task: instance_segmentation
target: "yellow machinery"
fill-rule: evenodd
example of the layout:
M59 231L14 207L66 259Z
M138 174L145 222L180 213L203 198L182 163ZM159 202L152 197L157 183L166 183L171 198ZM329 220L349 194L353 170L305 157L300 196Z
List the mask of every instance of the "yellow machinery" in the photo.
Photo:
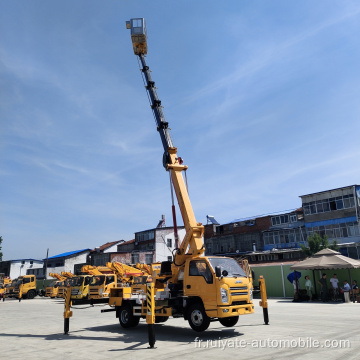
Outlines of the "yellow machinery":
M72 279L76 276L70 272L61 272L61 276L65 277L65 280L60 282L59 281L57 293L56 297L59 298L65 298L66 293L66 289L71 286Z
M0 274L0 299L4 297L5 289L9 287L12 281L12 280L4 276L4 274Z
M110 289L116 285L117 281L117 275L109 267L105 266L99 266L97 267L89 265L84 265L81 270L81 272L86 273L93 275L90 282L89 287L89 299L93 300L102 301L100 300L108 301Z
M147 276L147 273L143 271L144 270L132 266L117 262L109 262L105 265L109 268L113 270L116 275L117 273L118 279L117 283L121 283L126 284L131 283L135 277L143 276Z
M141 18L129 20L126 25L130 29L134 52L138 57L141 69L160 137L164 148L163 165L170 175L171 182L176 195L186 231L185 236L180 246L175 251L173 262L162 262L160 273L153 278L151 283L135 283L129 287L118 287L111 289L110 294L109 305L114 307L122 327L127 328L137 326L140 317L146 318L148 324L152 326L154 322L162 322L167 320L169 316L182 317L188 321L193 330L200 332L207 329L211 321L219 321L224 327L230 327L236 324L240 315L250 314L254 312L252 278L249 269L243 270L235 260L231 258L211 256L203 256L205 249L203 241L204 227L196 221L183 175L187 169L182 160L177 154L177 148L173 145L168 126L163 114L161 102L157 96L155 83L151 78L150 71L145 61L145 56L147 52L145 20ZM267 309L265 282L259 280L262 297L261 305ZM150 348L155 343L153 331L149 329L149 336ZM176 221L174 216L175 239L177 240ZM265 323L268 323L268 317L264 317Z
M14 290L17 279L12 279L11 282L6 285L5 284L3 296L3 300L4 302L5 298L10 298L14 297Z
M72 278L70 283L71 295L71 300L74 301L88 300L89 298L89 287L92 277L92 275L79 275Z
M81 270L81 271L92 275L82 275L72 278L71 286L66 289L64 296L65 300L64 307L64 333L67 334L69 330L69 320L72 315L71 307L73 302L86 299L85 300L89 299L91 302L98 299L108 301L109 297L109 293L111 289L121 284L121 286L128 286L136 281L139 282L146 282L151 278L150 274L155 273L159 271L159 264L147 265L137 264L138 268L117 262L108 262L105 267L101 266L97 267L89 265L84 265ZM87 276L89 280L78 280L82 278L85 279ZM83 281L82 286L77 286L81 281ZM86 281L88 283L88 287L84 286Z
M111 288L115 288L118 283L131 283L135 277L151 275L152 270L151 266L142 264L135 267L116 262L109 262L104 266L99 266L97 267L89 265L84 265L81 270L82 272L86 272L93 275L89 285L89 299L98 300L104 300L108 301Z
M126 27L130 29L134 52L138 56L151 105L164 150L163 165L170 175L171 182L176 195L186 231L185 237L179 247L177 241L176 220L174 216L175 241L177 248L172 262L168 261L162 262L160 272L151 277L147 276L134 277L132 284L120 284L116 287L111 289L109 303L112 309L103 311L115 311L120 323L123 328L128 328L136 326L141 318L145 318L149 326L149 344L152 349L155 342L154 323L166 321L170 316L177 317L183 317L195 331L200 332L207 329L211 321L219 321L224 327L230 327L236 324L240 315L250 314L254 312L252 280L249 273L245 272L234 259L225 257L203 256L205 249L203 241L204 227L196 221L183 175L187 169L182 160L177 154L177 148L173 145L168 126L162 111L162 106L155 89L155 82L151 79L149 67L145 64L145 55L147 51L145 19L137 18L126 22ZM265 282L259 280L262 300L259 305L263 306L265 324L268 324L266 293ZM64 316L65 320L64 327L66 334L71 314L69 306L65 306ZM173 201L173 214L175 213Z
M141 264L139 263L135 265L136 268L142 270L144 273L149 275L155 277L160 273L161 267L161 263L159 262L160 263L146 264Z
M38 293L36 287L36 276L34 275L23 275L25 276L20 276L17 280L15 284L14 291L14 297L18 298L20 302L21 298L28 299L33 299Z
M57 297L59 287L66 279L66 277L56 273L49 273L49 277L50 276L58 280L52 282L46 287L45 292L45 297L48 297L53 298Z

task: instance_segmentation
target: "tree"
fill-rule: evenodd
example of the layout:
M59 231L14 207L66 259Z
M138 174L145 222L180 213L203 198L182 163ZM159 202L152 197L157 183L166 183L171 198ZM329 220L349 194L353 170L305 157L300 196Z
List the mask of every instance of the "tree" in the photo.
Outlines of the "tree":
M1 251L2 247L1 248L1 244L3 240L1 236L0 237L0 261L2 261L2 257L3 255Z
M329 248L330 249L337 251L338 249L337 243L335 239L332 244L329 244L329 243L327 235L324 235L322 238L318 233L314 233L314 235L309 236L307 240L308 244L308 247L304 246L305 245L300 244L302 250L306 256L312 256L316 253L323 249Z

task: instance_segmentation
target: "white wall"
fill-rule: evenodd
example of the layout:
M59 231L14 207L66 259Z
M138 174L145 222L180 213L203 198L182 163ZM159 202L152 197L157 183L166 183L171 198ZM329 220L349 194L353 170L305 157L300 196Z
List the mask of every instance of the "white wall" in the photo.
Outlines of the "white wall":
M70 257L66 259L65 260L65 270L63 271L69 271L73 273L74 271L74 265L77 264L81 264L86 263L87 257L89 255L90 251L87 251L85 252L75 256Z
M49 273L60 273L64 271L74 273L74 265L77 264L81 264L86 263L86 261L87 257L90 252L90 249L89 251L83 252L77 255L72 255L67 258L65 258L64 262L64 266L50 267L47 268L47 278L50 278ZM52 263L55 262L54 259L49 259L49 263L51 261ZM60 259L58 260L62 259L64 258L58 258Z
M172 252L175 248L175 239L174 232L172 232L166 235L163 235L163 239L161 236L161 240L157 239L155 246L156 246L155 258L155 262L161 261L160 262L168 260L168 256L172 256ZM184 237L186 232L185 229L179 229L178 232L179 244L181 243ZM167 239L171 239L172 244L171 248L167 248Z
M125 241L119 241L119 242L104 250L103 253L117 252L117 246L123 242Z
M29 269L33 269L42 268L44 262L40 260L31 260L27 259L25 260L21 260L11 261L10 268L10 273L9 275L11 279L14 279L20 276L26 275L27 270ZM30 264L30 261L34 262L32 263L34 264ZM21 263L24 262L24 264Z

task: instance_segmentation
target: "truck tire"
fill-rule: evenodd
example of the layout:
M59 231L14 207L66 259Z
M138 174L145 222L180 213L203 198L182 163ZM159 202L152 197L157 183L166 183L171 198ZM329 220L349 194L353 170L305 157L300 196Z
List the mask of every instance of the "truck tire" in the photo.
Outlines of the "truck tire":
M192 329L196 331L196 332L200 332L204 331L209 327L210 323L210 319L207 315L203 306L201 303L194 303L189 307L188 314L188 321Z
M223 326L228 327L232 327L236 325L238 321L239 317L240 316L235 316L231 317L223 318L219 319L219 321Z
M133 309L131 305L132 304L125 304L120 308L119 315L119 320L120 324L123 328L127 328L136 327L140 321L140 317L136 316L133 315Z
M34 290L30 290L30 292L29 290L26 296L27 299L33 299L36 295L36 294Z

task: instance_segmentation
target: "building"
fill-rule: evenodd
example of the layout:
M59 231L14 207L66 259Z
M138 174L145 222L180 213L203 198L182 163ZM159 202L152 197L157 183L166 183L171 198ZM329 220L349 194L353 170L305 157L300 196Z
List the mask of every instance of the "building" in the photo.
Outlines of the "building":
M0 262L0 273L4 273L4 274L12 279L14 279L20 276L30 274L34 274L40 279L44 277L43 271L43 267L44 263L42 260L30 259L19 259L17 260L12 260L4 261Z
M213 223L205 225L204 241L205 245L205 254L210 255L219 254L223 255L231 253L246 253L254 251L263 251L264 247L263 232L269 230L271 226L271 217L269 216L253 217L234 220L233 222L222 225L218 225Z
M277 214L271 216L271 227L263 232L264 250L283 249L300 248L300 244L306 245L307 237L305 227L304 217L302 208L293 211Z
M230 223L222 225L212 219L210 220L212 224L205 225L205 233L204 238L206 255L219 255L228 256L236 258L247 258L251 263L280 261L294 259L298 259L302 257L300 244L306 244L306 234L302 209L301 208L296 210L269 215L235 220Z
M94 266L104 266L107 262L111 262L111 255L112 253L117 251L117 246L120 244L126 242L123 240L117 240L119 241L109 242L98 247L91 251L89 255L90 260L90 264Z
M340 247L340 250L344 255L359 259L360 249L359 250L360 242L359 220L360 206L360 185L352 185L344 187L300 196L304 213L305 225L307 236L317 233L321 236L326 235L330 242L336 240Z
M89 264L89 255L91 251L90 249L83 249L81 250L77 250L64 253L47 258L47 267L46 276L49 277L49 273L60 273L63 271L70 272L74 274L78 273L78 268L85 264ZM46 259L43 260L46 261Z
M111 262L115 261L127 264L145 263L147 264L164 261L172 260L172 255L175 248L175 236L173 227L158 227L152 229L141 231L135 233L135 239L121 243L117 245L117 252L111 254ZM178 228L178 233L179 245L185 236L185 229L183 226Z

